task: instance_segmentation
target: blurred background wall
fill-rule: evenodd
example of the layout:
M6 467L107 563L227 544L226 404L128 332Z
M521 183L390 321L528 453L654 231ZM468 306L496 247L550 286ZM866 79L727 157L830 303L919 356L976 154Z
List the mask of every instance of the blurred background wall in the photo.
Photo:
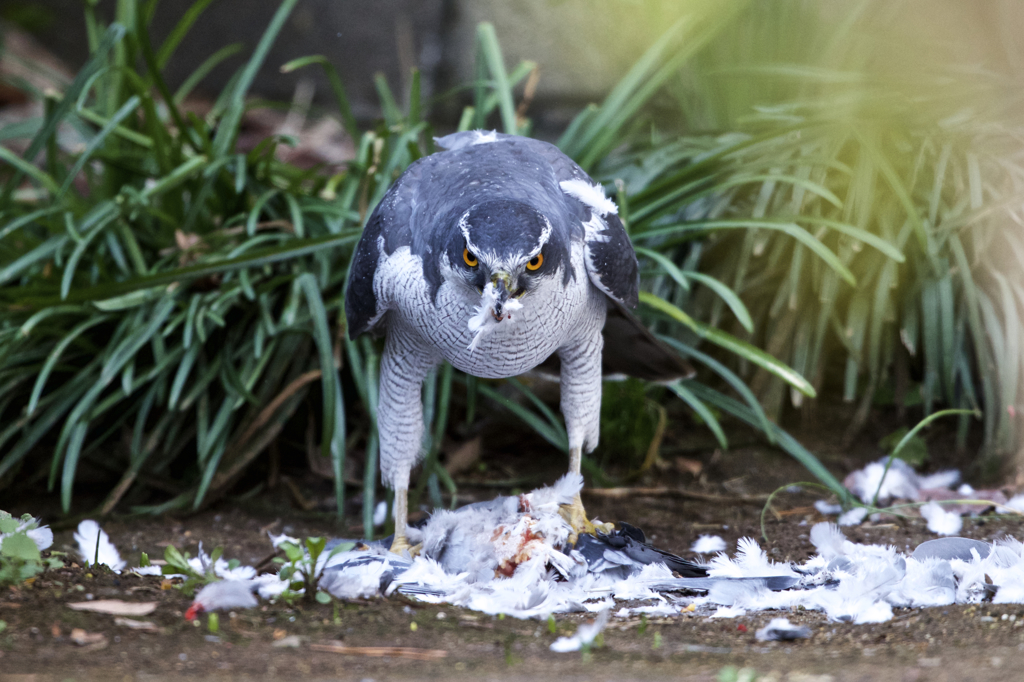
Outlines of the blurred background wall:
M672 0L306 0L295 10L255 83L254 93L273 100L291 100L299 78L313 79L319 102L330 96L323 74L309 68L300 75L279 73L278 67L292 58L323 53L340 69L357 117L367 122L380 114L373 81L374 73L384 73L396 94L408 91L404 86L413 65L421 69L425 96L437 95L473 78L476 28L481 20L494 23L510 67L525 59L538 63L540 77L530 112L539 133L557 134L582 104L601 99L656 38L695 3ZM1013 0L912 0L902 3L888 29L928 35L935 48L962 63L1021 71L1021 63L1009 64L1022 51L1006 49L1008 43L1020 43L1024 19L1024 4ZM215 0L192 30L169 65L167 75L172 89L217 49L235 41L252 48L278 5L270 0ZM80 0L4 0L0 5L0 19L23 28L75 70L88 53ZM193 2L189 0L164 0L158 6L153 25L154 43L158 44ZM245 50L212 71L197 92L213 99L249 52ZM925 56L910 51L883 55L896 68ZM99 15L113 18L116 0L98 0ZM826 15L841 5L843 0L824 0L815 6ZM1006 8L1016 5L1019 21L1006 22ZM785 39L799 42L807 38L795 34ZM445 105L457 111L457 100ZM908 39L906 46L920 44Z

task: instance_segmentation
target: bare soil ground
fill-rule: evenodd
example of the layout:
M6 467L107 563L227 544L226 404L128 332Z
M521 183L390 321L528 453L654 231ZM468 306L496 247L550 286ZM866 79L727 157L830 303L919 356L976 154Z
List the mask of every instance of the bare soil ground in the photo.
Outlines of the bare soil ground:
M588 653L556 654L548 649L555 636L573 633L583 616L560 616L553 635L546 622L496 618L448 606L422 605L404 598L327 604L263 604L257 609L220 615L220 631L212 635L204 618L190 623L183 616L191 600L176 589L161 589L161 579L83 569L69 559L65 567L0 595L0 617L8 626L0 635L0 682L37 680L206 679L407 679L714 680L751 679L800 681L891 680L1014 680L1024 666L1024 606L982 605L896 611L893 621L876 625L833 624L817 612L760 613L730 620L691 616L662 620L614 620L605 632L603 646ZM591 513L603 519L625 520L644 529L655 545L684 555L699 534L720 534L731 546L742 536L759 537L763 495L783 485L809 479L805 471L785 454L755 442L718 453L699 434L669 438L662 452L666 465L635 484L657 494L584 498ZM200 539L207 550L223 545L226 556L250 564L264 563L271 551L266 531L294 535L354 535L354 526L339 526L332 514L296 511L284 487L253 500L222 504L197 516L113 518L103 524L131 566L143 551L158 558L168 543L195 554ZM813 551L808 538L809 525L822 519L811 507L816 495L795 491L778 496L767 516L763 545L774 560L804 561ZM460 500L485 499L505 490L483 485L489 477L536 471L538 484L555 479L563 466L559 456L529 458L521 453L534 447L521 444L487 453L488 473L478 472L460 484ZM885 424L871 426L853 448L841 449L828 422L799 435L839 476L881 455L875 443ZM920 519L893 519L846 530L850 540L910 547L933 537ZM90 598L159 602L150 617L154 631L139 631L118 623L113 616L71 610L67 605ZM963 535L989 541L1006 534L1024 538L1024 519L992 516L965 520ZM812 638L790 643L759 643L753 633L779 614L812 628ZM932 468L957 464L957 454L942 448L949 434L932 434ZM333 643L349 647L404 647L385 656L343 654L316 649ZM10 510L57 518L48 499L22 498ZM53 549L72 551L72 531L59 529ZM323 483L308 476L297 483L313 496ZM657 489L696 491L708 499L691 499ZM94 635L92 643L74 644L74 629Z

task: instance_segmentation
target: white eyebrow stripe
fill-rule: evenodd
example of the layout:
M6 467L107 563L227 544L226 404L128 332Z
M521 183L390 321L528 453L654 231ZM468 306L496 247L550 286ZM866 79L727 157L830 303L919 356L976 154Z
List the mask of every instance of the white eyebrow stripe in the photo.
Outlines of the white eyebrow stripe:
M575 198L596 211L602 216L609 214L618 214L618 209L616 204L604 195L604 188L599 184L591 184L583 179L560 181L559 185L563 192Z
M535 256L541 252L552 234L553 228L547 217L542 215L545 226L542 230L541 234L539 238L537 247L528 254L527 261L532 260Z
M545 225L539 238L537 247L524 258L521 251L508 259L503 259L496 253L492 251L484 252L471 241L468 220L471 210L465 212L458 221L458 227L463 235L469 250L479 258L492 267L502 270L511 271L520 263L531 260L540 253L550 238L554 228L546 216L541 216Z
M475 254L480 254L480 250L478 248L472 241L470 237L469 230L468 218L470 214L470 211L466 211L460 218L458 222L458 226L465 239L468 249Z

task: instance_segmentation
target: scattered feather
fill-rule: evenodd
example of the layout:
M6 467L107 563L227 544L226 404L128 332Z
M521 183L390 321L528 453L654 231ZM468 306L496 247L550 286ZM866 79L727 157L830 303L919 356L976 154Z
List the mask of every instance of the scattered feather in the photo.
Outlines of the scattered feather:
M884 457L880 460L850 474L844 481L844 485L865 504L873 504L876 493L878 503L884 503L892 499L920 500L921 491L931 489L947 489L957 484L960 479L960 473L954 470L944 471L925 476L918 475L909 463L897 458Z
M823 522L812 527L809 538L819 554L826 560L831 560L837 557L844 555L846 551L844 546L847 541L839 527L834 524Z
M845 526L860 525L869 513L867 508L862 507L854 507L840 516L837 520L838 526Z
M79 554L86 565L106 565L114 571L119 572L126 566L126 562L121 559L117 549L110 540L108 535L100 527L98 523L92 520L84 520L79 525L74 537L78 545Z
M301 541L298 539L283 533L279 535L274 535L268 532L268 536L272 544L275 549L280 547L280 545L286 542L297 546L301 546Z
M211 564L211 558L203 549L202 543L200 541L196 557L188 559L189 566L197 572L206 575L213 575L224 580L235 581L252 580L256 575L256 569L250 566L242 565L232 568L227 560L220 558Z
M814 504L815 509L821 514L827 516L842 514L842 505L829 503L822 500L817 500Z
M984 542L967 538L952 537L930 540L922 543L913 551L912 558L921 561L932 558L951 560L971 561L973 557L972 550L978 554L979 558L986 558L991 552L992 546Z
M757 641L790 641L809 638L811 634L810 628L803 626L797 626L793 624L786 618L773 618L765 627L758 630L755 635Z
M726 543L721 537L712 535L700 535L690 548L690 551L699 554L707 554L721 552L726 549Z
M608 623L611 613L611 609L605 609L600 611L597 617L593 622L580 625L574 635L570 637L560 637L550 645L550 649L555 652L562 653L578 651L585 646L589 646Z
M737 544L737 552L735 560L728 558L724 553L720 553L710 561L709 575L713 577L735 577L796 576L789 564L776 563L769 560L766 553L762 550L755 540L751 538L741 538Z
M21 522L15 530L10 533L0 533L0 546L5 538L16 533L24 532L28 538L33 541L39 551L45 550L51 547L53 543L53 534L51 529L47 526L39 526L39 519L31 518ZM0 515L5 514L0 511Z
M189 620L194 620L199 613L230 609L243 609L252 608L258 605L258 600L253 594L253 580L224 580L207 584L196 596L192 604L184 616Z
M937 502L929 502L921 507L919 511L923 517L927 520L927 526L929 530L940 535L955 535L960 532L962 525L962 518L957 514L946 511Z
M162 575L162 566L154 565L143 567L134 567L129 570L132 572L141 576L158 576Z
M373 515L373 525L376 527L382 526L386 522L388 514L388 509L386 501L381 500L375 507Z

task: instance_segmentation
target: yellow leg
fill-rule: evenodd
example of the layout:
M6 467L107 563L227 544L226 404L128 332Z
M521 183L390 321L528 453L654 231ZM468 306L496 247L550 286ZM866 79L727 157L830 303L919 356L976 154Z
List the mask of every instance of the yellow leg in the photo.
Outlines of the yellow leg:
M408 488L395 488L395 495L394 517L395 525L395 532L390 551L396 554L401 554L409 552L411 548L406 537L406 533L408 516Z
M588 519L579 493L577 493L572 503L561 508L560 514L573 529L568 541L573 544L577 542L579 533L589 533L593 534L597 532L610 533L615 527L610 523L602 523L594 524ZM570 473L579 473L581 468L582 448L571 448L570 453Z

